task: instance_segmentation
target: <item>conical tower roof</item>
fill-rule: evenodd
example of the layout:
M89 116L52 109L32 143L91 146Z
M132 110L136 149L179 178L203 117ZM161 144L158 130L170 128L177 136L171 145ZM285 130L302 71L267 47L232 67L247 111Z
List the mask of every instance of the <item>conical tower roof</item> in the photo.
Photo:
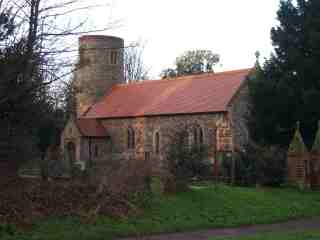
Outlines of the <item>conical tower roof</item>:
M290 144L289 148L288 153L295 154L303 154L307 152L308 151L306 146L303 140L300 130L300 124L298 121L297 126L297 127L293 138Z
M312 152L315 152L320 153L320 120L318 123L318 128L315 139L312 149Z

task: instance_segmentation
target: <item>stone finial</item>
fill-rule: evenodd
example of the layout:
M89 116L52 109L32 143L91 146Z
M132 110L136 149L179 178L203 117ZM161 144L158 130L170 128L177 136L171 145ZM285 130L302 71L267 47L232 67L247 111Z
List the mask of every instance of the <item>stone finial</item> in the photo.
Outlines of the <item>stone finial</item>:
M315 139L312 149L312 152L315 152L320 153L320 119L318 122L318 128Z
M288 151L288 153L295 154L303 154L307 152L308 151L306 146L303 140L300 130L300 122L297 122L297 124L294 136L290 144Z

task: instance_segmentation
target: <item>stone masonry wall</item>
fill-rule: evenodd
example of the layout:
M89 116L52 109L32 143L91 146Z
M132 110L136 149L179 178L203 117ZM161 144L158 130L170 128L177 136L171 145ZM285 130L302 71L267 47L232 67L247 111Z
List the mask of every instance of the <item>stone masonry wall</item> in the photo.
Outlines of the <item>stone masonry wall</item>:
M75 76L75 80L77 109L77 115L80 116L94 103L99 100L102 96L116 84L125 83L124 76L123 51L124 43L123 39L107 36L84 36L79 39L79 53L80 57ZM115 55L116 59L113 58Z
M195 126L202 127L204 144L209 145L209 160L213 163L217 163L217 152L232 152L237 147L241 147L245 145L249 138L248 130L246 124L246 117L248 113L248 90L245 86L238 93L230 105L229 112L219 113L196 114L144 117L116 119L109 119L99 120L106 129L109 137L94 139L84 138L78 135L76 127L71 121L63 133L62 138L75 141L77 159L85 162L89 160L89 145L91 145L91 161L96 162L100 162L107 161L110 156L116 156L127 160L132 159L139 160L143 160L147 157L152 161L155 168L159 167L165 158L173 137L179 131L187 129L190 133L189 142L193 142L193 131ZM128 130L130 127L135 133L135 149L128 149ZM160 139L159 143L160 151L156 154L155 147L155 139L156 133L159 133ZM98 150L98 156L95 157L95 150L96 146Z
M122 154L123 158L128 159L132 158L133 159L141 160L145 159L147 153L152 161L155 168L159 167L164 159L173 138L178 131L188 129L191 137L193 132L192 130L196 126L200 126L203 132L204 144L209 145L209 160L213 163L215 159L217 136L217 124L227 120L226 113L218 113L216 114L186 115L165 116L147 117L124 119L111 119L101 120L112 140L113 151ZM135 149L128 149L128 131L129 127L135 131ZM155 135L158 131L160 138L160 149L159 154L156 153L155 148Z
M229 108L229 117L234 136L233 139L236 151L237 150L243 150L245 146L249 141L250 138L247 124L247 120L249 116L250 112L249 89L247 85L243 85L236 95L235 96L232 101Z
M75 145L76 155L76 160L80 160L81 158L81 135L73 119L69 119L69 120L65 128L62 133L61 138L61 152L65 153L67 149L66 150L67 146L68 143L72 143Z

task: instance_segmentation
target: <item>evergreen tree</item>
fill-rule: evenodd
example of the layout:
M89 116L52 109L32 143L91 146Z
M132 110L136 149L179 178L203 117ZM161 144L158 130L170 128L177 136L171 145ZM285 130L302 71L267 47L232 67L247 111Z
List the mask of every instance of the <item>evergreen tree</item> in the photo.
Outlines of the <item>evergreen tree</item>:
M293 133L296 122L300 121L303 135L307 144L310 144L313 140L315 131L317 126L317 122L320 118L320 109L319 105L320 97L320 70L319 66L320 60L320 1L316 0L299 0L296 2L289 0L282 0L277 14L280 25L271 29L271 36L275 52L265 63L262 67L256 65L257 71L251 78L249 82L250 92L252 99L253 106L252 117L250 124L254 139L261 143L288 145Z

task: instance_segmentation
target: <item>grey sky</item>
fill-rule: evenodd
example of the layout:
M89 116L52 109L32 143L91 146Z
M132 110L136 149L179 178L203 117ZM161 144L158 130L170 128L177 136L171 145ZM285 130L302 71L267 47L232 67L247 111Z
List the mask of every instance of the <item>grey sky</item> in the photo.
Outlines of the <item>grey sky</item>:
M256 50L260 51L263 57L269 56L272 49L270 37L270 29L277 24L276 15L280 0L183 0L139 0L135 1L123 0L110 0L111 8L100 8L90 12L90 19L92 23L100 26L108 21L121 19L121 27L110 30L106 34L123 37L127 43L141 39L146 42L145 61L152 69L151 74L157 78L162 69L171 66L178 55L189 49L209 49L221 55L221 66L215 70L225 70L252 67L255 60L254 54Z

